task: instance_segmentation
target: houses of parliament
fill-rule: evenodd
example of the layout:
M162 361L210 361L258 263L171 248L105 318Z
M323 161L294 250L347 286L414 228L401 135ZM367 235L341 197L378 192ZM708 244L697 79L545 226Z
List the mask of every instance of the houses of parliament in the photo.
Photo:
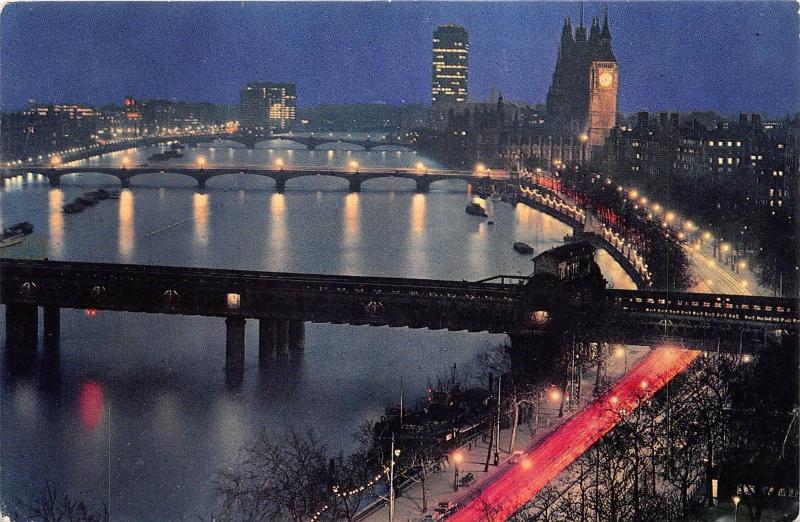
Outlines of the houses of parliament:
M611 37L607 13L604 14L602 30L597 16L594 18L588 35L583 23L582 5L580 23L573 33L570 18L566 19L563 26L556 65L551 86L547 95L546 112L548 127L557 134L571 136L576 135L588 143L589 147L601 146L615 124L618 83L618 69L611 45Z
M439 118L446 123L435 128L432 138L436 144L429 153L439 156L450 164L460 163L465 166L478 160L497 167L509 166L524 167L544 166L557 162L584 162L600 152L616 122L617 98L619 79L618 65L612 49L612 40L607 11L603 13L602 24L598 17L594 17L589 28L584 26L582 4L578 27L573 29L571 18L566 18L561 32L555 69L544 106L507 102L501 95L486 102L463 102L450 104L447 108L447 116Z

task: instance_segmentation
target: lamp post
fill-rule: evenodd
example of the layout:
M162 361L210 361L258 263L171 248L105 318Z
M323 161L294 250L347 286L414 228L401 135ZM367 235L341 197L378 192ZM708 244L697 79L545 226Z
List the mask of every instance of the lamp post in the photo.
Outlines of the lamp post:
M741 499L738 495L734 495L732 498L733 503L735 507L734 516L734 522L738 522L738 506Z
M581 151L580 149L581 155L581 162L584 163L587 161L586 145L589 140L589 137L587 133L582 133L579 137L581 144Z
M394 472L395 458L400 455L400 449L395 449L395 437L392 433L391 445L389 487L389 521L394 522L394 503L395 499L394 484Z
M456 492L458 491L459 467L459 464L463 461L463 456L460 451L456 450L452 455L452 457L454 464L454 474L453 491Z

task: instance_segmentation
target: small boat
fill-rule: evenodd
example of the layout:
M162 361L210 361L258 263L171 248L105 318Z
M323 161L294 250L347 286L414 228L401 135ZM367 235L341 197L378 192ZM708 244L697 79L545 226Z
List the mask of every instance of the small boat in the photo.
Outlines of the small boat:
M522 242L515 242L513 245L514 250L518 253L528 255L533 254L535 249L526 243Z
M163 152L154 154L148 157L148 161L162 161L171 159L175 159L182 158L184 155L179 153L175 150L168 150Z
M84 207L94 206L97 202L97 199L91 197L89 198L81 197L77 197L74 201L75 204L78 204L83 206Z
M475 216L487 217L487 214L484 208L480 204L476 203L471 203L467 205L465 210L467 214Z
M84 210L85 206L76 200L76 201L63 205L62 209L63 209L64 213L69 214L73 214L78 213Z
M170 146L171 149L174 150L184 149L186 147L180 142L172 142Z
M3 230L2 238L5 239L20 234L24 235L27 234L31 234L33 231L33 225L29 222L22 222L14 224L8 227Z
M109 195L107 191L103 189L92 191L84 193L83 197L88 200L96 203L98 201L108 199Z
M6 247L21 243L25 240L25 235L21 233L16 235L6 237L4 236L0 241L0 248Z
M490 221L487 222L488 225L494 225L495 223L495 222L490 220Z

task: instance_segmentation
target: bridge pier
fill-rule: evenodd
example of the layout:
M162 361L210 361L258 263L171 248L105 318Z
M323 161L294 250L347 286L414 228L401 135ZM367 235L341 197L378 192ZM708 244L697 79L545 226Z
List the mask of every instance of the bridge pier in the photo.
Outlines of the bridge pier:
M276 353L280 356L288 354L289 348L289 321L285 320L274 320L275 336L275 347Z
M255 149L256 142L247 142L244 144L246 149L251 150Z
M130 179L128 178L120 178L121 184L121 188L126 189L130 188Z
M35 353L38 340L38 308L36 304L24 303L6 303L6 310L5 325L6 333L6 346L15 352L21 354L29 352Z
M276 356L275 348L276 346L276 330L274 320L267 318L259 318L259 362L260 366L266 366L269 360L270 359Z
M56 188L60 186L60 176L48 176L49 183L51 188Z
M275 191L279 193L283 193L285 190L286 180L284 179L276 179Z
M204 190L206 187L206 179L204 178L199 178L197 179L198 183L198 187L200 190Z
M58 306L48 305L43 307L43 325L44 341L46 346L58 346L60 338L60 309Z
M301 321L289 321L288 326L289 348L294 351L300 351L304 349L305 339L305 322Z
M361 191L361 187L362 181L360 180L356 180L351 178L349 181L349 191L352 192L356 192L356 193Z
M241 316L229 316L225 318L226 330L226 379L230 385L237 385L241 383L244 371L245 341L245 330L246 320Z
M418 177L416 180L416 193L428 193L430 188L430 182L426 179Z

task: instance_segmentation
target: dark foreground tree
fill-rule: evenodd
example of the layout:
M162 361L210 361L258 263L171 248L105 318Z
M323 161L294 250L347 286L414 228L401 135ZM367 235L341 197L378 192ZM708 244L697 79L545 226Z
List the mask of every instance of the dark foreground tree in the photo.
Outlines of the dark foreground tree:
M105 522L109 520L109 514L107 508L104 504L98 508L79 499L73 499L66 493L62 494L48 483L31 496L29 500L21 503L20 508L15 511L12 520L24 520L34 522Z

